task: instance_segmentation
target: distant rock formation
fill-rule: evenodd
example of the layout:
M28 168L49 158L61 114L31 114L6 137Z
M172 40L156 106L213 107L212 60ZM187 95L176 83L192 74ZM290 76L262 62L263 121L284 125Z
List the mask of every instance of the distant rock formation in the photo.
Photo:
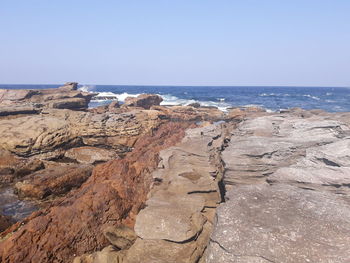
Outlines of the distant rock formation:
M145 109L149 109L153 106L155 106L160 105L160 104L163 100L159 95L147 94L142 94L138 96L134 98L135 97L127 97L125 100L125 104L124 102L123 107L127 106L132 107L140 107Z
M51 108L64 109L81 110L86 109L91 99L95 94L77 90L77 83L69 82L63 86L55 89L20 90L13 89L13 90L0 89L0 116L36 113L44 109Z

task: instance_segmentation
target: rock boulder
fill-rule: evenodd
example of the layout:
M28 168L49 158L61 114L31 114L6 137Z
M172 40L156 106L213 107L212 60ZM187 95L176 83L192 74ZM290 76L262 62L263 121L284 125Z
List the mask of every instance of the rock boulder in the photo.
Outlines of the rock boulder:
M135 98L133 97L128 97L125 99L125 103L123 104L124 108L125 106L132 107L140 107L145 109L149 109L153 106L160 105L160 104L163 100L159 95L151 94L141 94Z

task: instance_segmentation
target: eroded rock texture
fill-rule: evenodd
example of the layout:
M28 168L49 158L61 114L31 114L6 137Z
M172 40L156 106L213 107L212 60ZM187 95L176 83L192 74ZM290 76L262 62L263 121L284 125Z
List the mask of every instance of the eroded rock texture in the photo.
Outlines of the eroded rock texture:
M350 150L349 143L350 137L349 114L329 114L318 111L309 111L295 110L279 114L275 114L245 119L233 133L230 144L223 153L223 159L226 164L225 182L227 190L226 201L217 209L217 220L207 254L207 262L350 262L350 198L349 193L350 177L349 162Z
M94 170L92 175L81 187L64 198L56 200L49 208L35 212L31 216L2 233L3 240L0 244L0 259L4 262L70 262L77 255L102 249L109 243L102 233L106 227L121 224L132 226L136 215L144 203L152 181L151 171L158 166L159 158L159 151L174 144L184 136L184 130L191 124L178 122L164 124L151 134L146 135L138 140L134 146L134 150L121 160L116 160L97 166Z
M137 214L134 229L137 237L133 244L128 248L120 251L111 247L107 247L100 252L89 255L84 255L75 259L74 263L87 263L91 262L98 263L106 262L107 258L113 262L197 262L201 259L209 240L215 213L215 209L221 201L222 195L219 185L223 174L223 165L221 161L220 153L225 146L229 135L227 125L221 124L187 130L185 138L177 145L161 151L158 167L152 174L154 184L144 208Z

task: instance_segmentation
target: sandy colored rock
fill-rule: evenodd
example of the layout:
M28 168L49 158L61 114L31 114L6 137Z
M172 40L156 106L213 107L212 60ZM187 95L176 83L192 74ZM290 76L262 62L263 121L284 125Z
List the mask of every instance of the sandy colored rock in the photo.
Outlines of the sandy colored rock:
M152 107L150 106L160 105L160 104L163 100L159 95L151 94L142 94L138 96L134 98L135 97L127 97L124 102L123 107L127 106L130 107L141 107L145 109L149 109Z
M90 164L94 164L102 162L105 162L118 157L115 151L95 147L83 146L84 147L72 148L67 151L66 151L64 156L68 158L76 161L79 163Z
M126 249L128 248L133 244L137 237L134 231L130 228L126 226L120 225L122 226L109 226L105 229L103 231L104 235L112 245L119 249Z

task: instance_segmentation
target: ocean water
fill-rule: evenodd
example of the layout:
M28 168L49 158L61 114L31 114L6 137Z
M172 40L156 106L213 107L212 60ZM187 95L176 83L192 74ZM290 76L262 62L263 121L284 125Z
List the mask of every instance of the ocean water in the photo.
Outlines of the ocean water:
M273 111L295 107L299 107L305 109L321 109L332 112L350 111L350 88L330 87L257 87L224 86L226 87L214 86L132 86L110 85L79 85L80 90L99 93L95 99L90 102L90 108L108 103L113 99L117 99L122 102L129 96L136 96L143 93L153 93L158 94L163 97L162 105L186 105L190 103L197 102L204 106L215 106L224 111L230 107L245 106L256 105ZM46 88L54 88L61 85L0 85L0 88L21 89Z

